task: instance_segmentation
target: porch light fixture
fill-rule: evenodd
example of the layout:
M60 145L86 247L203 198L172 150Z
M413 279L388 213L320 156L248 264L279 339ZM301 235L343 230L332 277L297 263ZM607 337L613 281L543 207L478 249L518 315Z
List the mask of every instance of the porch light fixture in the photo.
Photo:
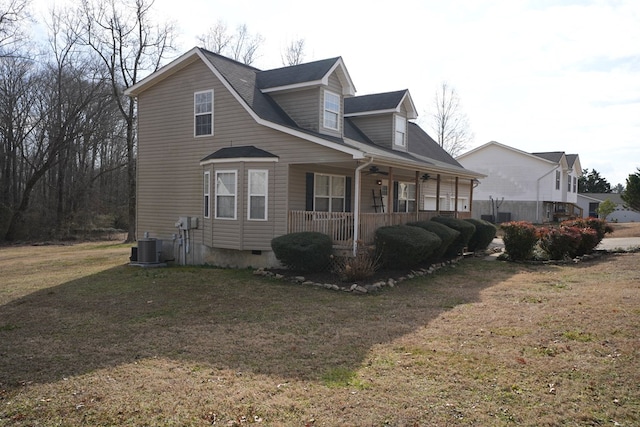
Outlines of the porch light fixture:
M426 181L430 179L431 178L429 174L428 173L424 173L421 177L422 182L423 181Z
M378 185L382 185L382 180L378 179L377 181L376 179L376 184Z

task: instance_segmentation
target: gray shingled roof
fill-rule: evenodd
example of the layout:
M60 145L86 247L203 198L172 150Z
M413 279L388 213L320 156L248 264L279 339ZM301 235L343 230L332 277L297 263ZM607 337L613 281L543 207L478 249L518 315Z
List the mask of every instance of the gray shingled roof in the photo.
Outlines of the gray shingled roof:
M262 119L291 128L304 133L346 146L354 146L341 138L323 134L299 127L269 95L261 92L258 81L267 87L286 86L297 82L314 81L323 77L339 58L334 58L265 72L201 48L201 51L222 76L254 112ZM393 157L433 164L443 164L464 170L462 166L446 152L417 125L410 122L408 127L409 149L417 154L388 149L374 144L350 119L344 118L344 133L346 138L373 147L380 152L384 152ZM407 91L400 91L349 98L344 98L347 104L349 99L356 99L355 108L362 108L368 102L371 108L392 105L395 109ZM226 147L207 157L202 161L220 158L221 154L233 157L252 157L248 155L239 155L241 147ZM430 162L425 157L435 160ZM255 153L252 149L248 154Z
M573 167L574 164L579 155L575 154L567 154L566 156L568 165L569 167Z
M228 147L222 148L202 159L201 161L204 161L216 159L243 158L269 158L267 157L277 158L278 156L253 146L237 146L235 147Z
M432 138L421 128L416 124L412 122L408 122L408 147L409 151L414 153L458 167L462 167L463 166L446 151Z
M557 152L548 152L530 153L533 155L544 159L547 160L558 163L561 159L562 157L565 153L561 151Z
M406 88L405 90L396 91L384 93L366 95L353 97L344 98L344 115L350 114L373 111L388 110L397 108L400 103L407 92Z
M272 88L298 84L306 82L311 82L320 80L324 77L340 58L333 58L306 63L298 65L269 70L261 71L257 74L257 86L261 89Z

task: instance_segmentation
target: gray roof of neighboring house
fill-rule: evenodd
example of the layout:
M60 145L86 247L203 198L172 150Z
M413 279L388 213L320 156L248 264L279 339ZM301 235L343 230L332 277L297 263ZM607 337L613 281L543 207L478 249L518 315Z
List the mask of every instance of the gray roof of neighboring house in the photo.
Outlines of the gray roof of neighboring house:
M576 154L566 154L567 162L569 167L573 167L574 164L579 155Z
M558 152L545 152L531 153L531 154L544 159L547 160L558 163L561 159L564 154L565 156L565 153L561 151L556 151Z
M256 82L258 87L262 89L278 87L320 80L324 77L340 58L336 57L328 59L275 69L262 71L258 72Z
M222 148L202 159L201 161L204 161L216 159L243 158L265 158L270 157L277 158L278 156L253 146L239 146L233 147L226 147Z
M362 112L376 111L393 109L397 108L400 103L406 94L407 90L398 91L350 97L344 99L344 115Z
M600 201L610 200L615 203L620 205L625 204L621 197L620 193L579 193L579 196L581 196Z

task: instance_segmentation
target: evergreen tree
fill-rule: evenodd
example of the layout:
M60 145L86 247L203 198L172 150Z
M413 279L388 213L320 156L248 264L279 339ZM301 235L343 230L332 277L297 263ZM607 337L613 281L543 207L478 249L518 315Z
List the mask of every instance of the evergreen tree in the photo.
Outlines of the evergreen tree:
M579 178L578 183L578 189L579 193L611 193L611 187L607 180L599 175L601 174L594 169L592 169L589 173L587 169L583 169L583 176Z
M640 211L640 168L637 168L638 172L634 174L630 174L626 181L626 187L624 191L621 195L621 197L625 203L626 206L636 211Z

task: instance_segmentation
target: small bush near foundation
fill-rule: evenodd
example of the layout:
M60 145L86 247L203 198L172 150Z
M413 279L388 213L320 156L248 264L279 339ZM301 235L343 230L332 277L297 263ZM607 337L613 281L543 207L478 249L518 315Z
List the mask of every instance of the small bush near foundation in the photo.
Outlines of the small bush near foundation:
M539 230L540 236L540 246L549 256L553 260L573 259L578 253L582 238L581 228L573 227L559 227L557 228L542 228Z
M500 224L504 233L503 238L506 252L511 260L518 261L526 260L532 257L534 248L538 240L538 231L532 223L524 221L512 221Z
M441 240L442 242L439 248L432 254L432 258L442 258L451 244L457 239L460 234L460 232L438 222L432 221L421 221L407 224L407 225L422 228L437 235Z
M418 264L428 259L441 245L441 239L435 234L418 227L414 227L406 225L398 225L382 227L377 229L375 235L375 244L378 256L385 267L395 269L408 268Z
M439 216L437 217L433 217L431 220L445 225L459 232L460 234L456 240L451 244L445 254L448 257L454 257L460 255L469 242L475 231L475 226L472 224L464 220L450 217L443 217Z
M271 242L271 246L277 259L285 266L290 269L303 272L310 272L323 270L328 267L332 251L332 242L330 237L324 234L316 232L300 232L298 233L292 233L274 238Z
M347 256L337 257L333 259L334 272L340 276L341 280L349 282L356 281L368 278L374 275L381 265L380 257L376 252L375 248L369 247L359 244L355 256Z
M497 229L496 226L485 220L471 219L464 219L475 226L475 231L467 245L468 249L473 252L487 249L489 245L493 240L495 238Z

